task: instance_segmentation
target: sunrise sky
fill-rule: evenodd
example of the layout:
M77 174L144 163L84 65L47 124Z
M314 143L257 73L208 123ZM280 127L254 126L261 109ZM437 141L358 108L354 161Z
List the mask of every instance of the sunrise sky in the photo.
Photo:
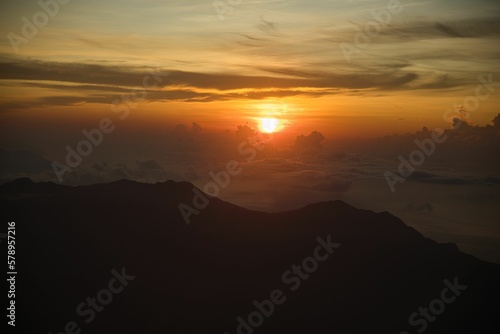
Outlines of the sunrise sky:
M86 121L109 113L109 105L119 96L141 86L143 77L153 68L168 74L161 88L149 91L146 102L135 111L143 121L167 125L196 122L208 128L228 128L247 123L255 125L261 115L274 114L282 119L292 136L312 129L321 131L329 137L370 137L416 130L423 126L446 127L442 115L449 108L473 94L480 74L498 73L500 17L498 1L479 0L401 1L385 23L379 23L380 32L376 27L368 44L347 57L342 51L342 42L354 46L358 31L377 21L372 13L388 12L388 1L291 1L285 0L233 1L221 0L216 7L211 0L175 1L150 0L134 1L72 1L59 5L58 13L33 37L18 45L18 52L14 53L9 32L22 36L23 16L33 22L33 15L41 9L35 0L1 4L1 29L5 33L0 43L0 82L2 89L0 104L2 123L14 125L17 130L33 121L45 123L49 128L56 128L61 119L59 113L71 113L73 120ZM484 125L496 116L499 94L481 102L480 108L470 117L472 122Z
M83 161L64 176L63 184L91 184L127 178L144 182L189 181L201 188L209 181L209 172L221 170L231 158L241 162L243 171L220 195L222 199L252 209L267 211L291 210L312 202L341 199L360 208L393 212L414 227L439 241L453 242L475 254L500 263L500 229L498 225L500 118L492 122L500 110L500 2L496 0L393 0L389 1L367 0L169 0L71 0L40 0L50 15L44 13L36 0L19 0L0 3L0 137L0 182L26 176L38 181L60 182L51 167L54 161L65 164L69 147L73 149L85 138L81 131L96 129L107 118L113 128ZM391 191L384 173L398 171L399 155L407 159L416 148L414 139L429 139L433 128L442 128L449 139L435 150L396 191ZM242 141L261 132L268 147L257 156L240 154ZM460 130L452 130L453 117L464 121Z

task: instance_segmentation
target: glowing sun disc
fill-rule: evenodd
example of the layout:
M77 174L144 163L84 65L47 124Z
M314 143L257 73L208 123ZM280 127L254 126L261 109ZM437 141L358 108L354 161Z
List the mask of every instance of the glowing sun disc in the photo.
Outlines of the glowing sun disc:
M275 132L278 128L280 123L278 119L274 118L262 118L260 121L260 130L263 132L267 133L271 133Z

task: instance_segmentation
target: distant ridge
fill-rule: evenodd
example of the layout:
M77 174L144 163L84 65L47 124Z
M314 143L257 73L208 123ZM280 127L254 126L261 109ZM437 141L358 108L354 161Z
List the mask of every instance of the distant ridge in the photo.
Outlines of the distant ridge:
M76 320L83 333L237 333L238 317L244 319L256 308L251 302L268 299L274 289L283 290L287 299L257 328L253 328L253 333L328 334L417 332L423 325L411 324L408 317L439 298L448 281L468 287L432 321L426 321L425 333L447 334L498 333L500 266L482 261L463 253L453 244L441 244L425 237L393 215L357 209L339 200L312 204L296 210L278 213L264 213L245 209L214 198L187 226L178 210L179 203L191 203L194 185L186 182L167 182L152 184L123 180L107 184L72 187L20 179L0 186L0 216L3 221L16 221L18 239L18 255L22 267L19 297L19 319L30 319L21 330L59 333L68 321ZM110 270L123 268L137 278L87 325L75 311L76 306L105 287L110 277ZM341 245L328 260L319 264L316 270L300 281L300 288L293 292L283 280L284 273L313 255L319 238ZM34 301L44 301L46 307L32 307Z

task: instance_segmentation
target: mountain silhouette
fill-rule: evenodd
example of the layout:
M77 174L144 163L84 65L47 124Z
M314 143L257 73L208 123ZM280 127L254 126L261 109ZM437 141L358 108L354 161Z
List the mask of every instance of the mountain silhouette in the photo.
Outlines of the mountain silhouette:
M16 325L22 332L57 333L154 333L334 334L398 333L497 333L499 329L500 299L500 267L463 253L453 244L441 244L425 237L390 214L357 209L341 201L317 203L289 212L267 213L248 210L215 198L186 224L179 209L180 203L193 206L194 186L186 182L147 184L124 180L107 184L73 187L20 179L0 186L1 217L4 224L11 221L16 222ZM101 295L99 310L78 306ZM301 275L295 271L294 266L301 266Z

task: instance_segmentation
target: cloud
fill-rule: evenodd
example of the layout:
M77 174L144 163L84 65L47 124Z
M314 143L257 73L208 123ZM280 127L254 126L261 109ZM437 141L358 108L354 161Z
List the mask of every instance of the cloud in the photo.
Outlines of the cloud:
M447 25L440 23L436 23L435 25L437 30L441 31L442 32L451 37L458 37L463 38L464 36L456 31L451 27Z
M293 148L299 152L301 152L305 150L309 150L311 149L318 150L322 148L321 142L324 141L325 137L319 132L318 131L314 131L307 135L308 136L301 135L297 136L295 142L293 146Z
M166 101L207 102L221 100L250 99L264 99L270 97L283 97L301 95L313 97L338 94L346 89L386 90L419 88L414 82L420 77L418 73L395 68L383 68L363 73L331 73L323 69L319 71L301 71L290 68L257 68L260 73L267 73L271 75L245 75L230 73L207 73L172 70L163 70L158 74L162 80L158 88L148 90L147 101ZM4 101L2 109L21 108L31 105L79 105L87 103L111 103L115 99L136 89L140 89L146 74L153 72L154 68L142 66L131 66L103 63L67 63L4 57L0 61L0 80L8 80L15 87L26 87L49 88L58 93L36 98L31 101ZM443 78L437 78L436 88ZM447 86L453 85L447 81Z
M494 37L500 36L500 23L498 18L472 18L474 19L450 21L401 21L388 25L383 26L377 38L373 38L371 42L378 44L418 41L425 39L452 38L471 38ZM333 26L326 31L327 35L331 35L334 40L340 42L339 37L342 38L352 37L352 29L337 29Z
M274 32L277 31L277 26L275 22L268 21L261 17L260 20L259 24L257 26L258 29L265 33L267 33L269 34Z

